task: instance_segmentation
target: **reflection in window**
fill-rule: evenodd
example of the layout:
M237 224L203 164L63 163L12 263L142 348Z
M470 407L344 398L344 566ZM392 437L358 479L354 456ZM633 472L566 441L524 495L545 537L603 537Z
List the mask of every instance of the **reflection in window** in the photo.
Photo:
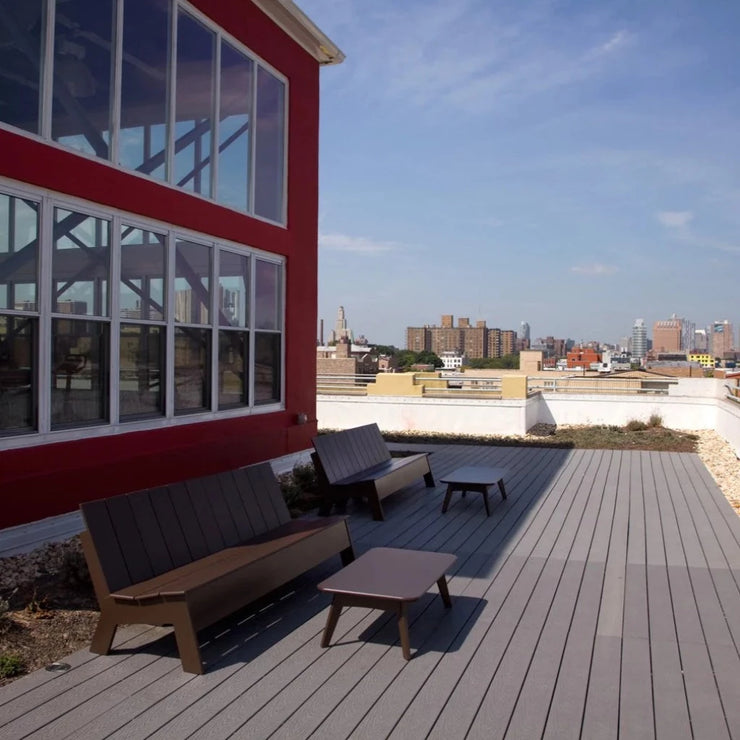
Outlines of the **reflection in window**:
M162 415L164 411L164 396L162 385L164 362L164 328L159 326L122 324L120 336L120 360L119 381L120 415L122 420L145 416Z
M247 210L249 206L248 198L249 162L253 65L253 61L236 50L226 42L222 42L221 51L220 101L219 124L219 158L217 196L218 201L242 210Z
M45 10L43 0L2 0L0 16L0 69L4 72L0 77L0 120L7 123L33 133L39 133L39 108L41 76L42 41L45 23Z
M281 394L280 382L281 350L281 338L280 334L257 332L255 336L254 390L254 404L262 404L279 402Z
M72 319L52 319L51 421L52 430L83 423L104 422L108 420L109 398L109 327L107 323Z
M167 0L125 0L124 8L122 41L123 49L122 61L119 160L120 164L152 176L160 180L166 179L165 163L167 106L169 7Z
M175 184L188 190L210 197L211 193L212 115L214 82L213 71L215 34L181 10L178 15L175 145Z
M257 81L255 172L255 196L254 209L256 214L272 221L283 222L284 216L285 100L285 84L262 67L258 67Z
M210 330L185 327L175 328L174 399L175 413L209 410L210 406Z
M120 312L121 318L152 320L161 321L164 317L165 236L161 234L123 225L121 229L121 261Z
M54 74L52 120L52 138L78 150L108 159L109 155L112 53L113 45L113 0L56 0L54 39Z
M249 257L222 250L220 254L219 277L219 297L220 307L219 322L220 326L247 327L248 321Z
M0 308L24 311L37 311L38 217L38 203L0 194Z
M184 323L204 325L209 323L210 291L210 265L211 249L207 246L185 241L178 241L176 247L175 311L175 320Z
M20 433L36 429L35 409L36 403L36 372L35 351L37 327L37 320L33 319L0 315L0 433Z
M248 332L238 331L223 331L219 331L219 354L218 405L219 409L223 409L246 405L248 401L247 393L248 385L247 371L248 363Z
M255 288L256 292L255 311L255 328L260 329L277 331L281 329L280 321L281 311L281 268L279 264L257 259L256 264L256 275Z
M109 261L110 225L108 221L79 213L57 208L54 212L54 246L52 264L53 295L52 310L58 313L98 316L108 316L107 294Z

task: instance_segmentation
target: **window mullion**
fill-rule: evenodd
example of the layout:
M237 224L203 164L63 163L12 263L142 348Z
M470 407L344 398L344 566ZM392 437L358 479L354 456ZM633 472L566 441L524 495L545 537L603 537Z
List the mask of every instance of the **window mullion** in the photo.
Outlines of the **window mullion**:
M51 366L52 350L51 314L52 308L52 265L53 243L53 216L54 206L49 198L42 198L39 207L39 272L38 307L39 319L38 342L38 365L36 369L38 388L38 430L40 434L48 433L51 428L51 380L52 370Z
M113 20L112 38L113 46L113 64L111 86L110 117L111 128L109 150L109 157L111 162L117 165L119 161L119 149L120 127L121 104L123 27L124 0L117 0Z
M166 318L165 357L165 383L164 387L165 397L165 418L174 418L174 376L175 354L175 323L174 319L175 307L175 280L176 270L175 261L176 239L173 231L167 231L167 255L165 272L166 276L165 287Z
M219 390L218 386L219 340L220 289L217 276L219 275L220 263L220 251L214 244L212 258L211 299L210 314L212 318L211 323L211 354L210 358L211 392L211 411L218 411L218 406Z
M47 140L51 140L51 130L53 95L53 70L54 50L55 0L47 0L46 6L46 26L44 36L43 59L44 57L40 95L40 132L42 137Z
M219 151L220 141L219 135L220 121L220 97L221 87L220 83L221 61L221 36L217 33L215 39L215 48L212 69L212 76L214 88L212 99L211 164L210 172L211 178L211 199L218 202L218 194L217 190L218 184Z
M175 185L174 166L174 146L176 122L176 107L177 41L177 35L179 3L175 1L171 4L169 61L167 123L166 128L166 141L165 174L164 181Z
M110 390L110 416L111 424L118 424L120 416L120 294L121 254L120 236L121 232L121 216L114 216L111 222L110 247L110 280L109 299L110 321L110 366L111 370L109 382Z

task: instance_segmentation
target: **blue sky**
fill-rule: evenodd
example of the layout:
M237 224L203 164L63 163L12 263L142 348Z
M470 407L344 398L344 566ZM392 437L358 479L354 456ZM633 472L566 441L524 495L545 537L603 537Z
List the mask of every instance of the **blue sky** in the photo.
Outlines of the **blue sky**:
M740 323L740 3L735 0L508 0L297 0L301 8L347 55L345 63L321 70L319 315L331 330L339 304L344 306L350 326L373 341L404 346L405 327L439 323L442 312L487 321L488 326L514 330L526 319L534 335L613 342L630 333L635 317L644 318L651 334L653 322L677 314L702 326L718 318Z

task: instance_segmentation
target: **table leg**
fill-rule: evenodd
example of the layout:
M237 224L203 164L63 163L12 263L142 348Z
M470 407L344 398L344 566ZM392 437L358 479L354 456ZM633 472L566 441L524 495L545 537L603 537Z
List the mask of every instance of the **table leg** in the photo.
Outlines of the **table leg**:
M487 516L490 516L490 512L488 494L488 486L483 485L485 486L482 486L482 492Z
M342 605L335 594L332 602L322 637L321 647L328 647L335 628L342 610Z
M505 490L503 478L498 481L498 486L500 490L502 497L502 498L506 499L507 497L506 490Z
M398 623L400 639L403 655L406 660L410 660L411 656L410 649L410 644L408 626L408 619L407 606L405 602L401 602L398 607Z
M444 514L447 510L452 496L453 490L453 485L449 483L447 489L443 503L442 512Z
M445 575L442 575L437 581L441 597L445 606L449 608L452 606Z

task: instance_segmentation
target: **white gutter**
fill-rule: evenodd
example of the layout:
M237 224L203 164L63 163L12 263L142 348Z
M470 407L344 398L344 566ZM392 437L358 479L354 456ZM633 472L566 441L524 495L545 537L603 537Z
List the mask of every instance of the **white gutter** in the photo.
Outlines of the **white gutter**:
M252 0L252 2L278 25L295 41L315 59L323 65L339 64L345 59L345 55L308 17L292 0Z

